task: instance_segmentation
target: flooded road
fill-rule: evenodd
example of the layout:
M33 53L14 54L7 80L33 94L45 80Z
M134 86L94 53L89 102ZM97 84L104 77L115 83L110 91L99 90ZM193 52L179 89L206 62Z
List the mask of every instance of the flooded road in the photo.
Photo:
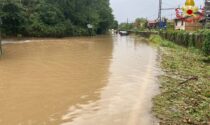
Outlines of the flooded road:
M151 114L152 98L158 91L158 85L157 78L158 72L157 61L157 53L155 49L149 46L147 42L140 37L132 36L123 37L119 36L99 36L99 37L52 39L32 40L20 41L13 43L3 45L4 53L0 60L0 125L154 125L154 120Z

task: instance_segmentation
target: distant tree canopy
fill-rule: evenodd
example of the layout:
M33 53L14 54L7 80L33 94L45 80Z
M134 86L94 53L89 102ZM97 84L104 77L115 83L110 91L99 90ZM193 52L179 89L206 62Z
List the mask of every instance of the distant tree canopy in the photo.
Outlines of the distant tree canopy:
M145 30L147 27L147 23L148 23L147 19L143 18L137 18L134 23L136 29L143 30Z
M132 23L121 23L119 26L119 30L130 30L134 29L134 24Z
M147 26L148 22L146 18L136 18L134 22L130 23L123 23L119 24L119 28L118 26L119 30L133 30L142 31L147 29Z
M48 37L55 37L83 35L88 35L89 31L87 27L87 23L93 25L93 33L98 34L102 34L106 32L110 28L116 28L117 23L114 19L110 5L109 0L0 0L0 15L2 19L2 24L3 22L2 29L3 33L7 35L16 35L20 34L25 36Z

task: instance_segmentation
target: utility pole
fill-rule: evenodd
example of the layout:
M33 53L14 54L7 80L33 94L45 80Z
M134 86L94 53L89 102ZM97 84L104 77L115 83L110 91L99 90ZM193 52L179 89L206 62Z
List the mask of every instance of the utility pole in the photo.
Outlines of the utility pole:
M162 3L163 5L162 0L159 0L159 5L158 16L158 20L159 28L161 29L162 28L166 28L167 24L166 20L162 21L162 11L174 10L177 8L162 8ZM171 17L172 19L172 16Z
M2 48L2 42L1 29L2 21L0 16L0 57L3 53Z
M2 46L2 32L1 34L2 26L2 22L3 24L2 19L0 14L0 57L3 53ZM0 7L1 11L4 5L4 1L3 1L1 6Z
M159 5L158 18L158 28L161 29L162 27L162 0L159 0Z
M159 0L159 6L158 17L158 21L161 22L162 14L162 0Z
M210 1L206 0L205 1L205 28L209 29L210 27Z

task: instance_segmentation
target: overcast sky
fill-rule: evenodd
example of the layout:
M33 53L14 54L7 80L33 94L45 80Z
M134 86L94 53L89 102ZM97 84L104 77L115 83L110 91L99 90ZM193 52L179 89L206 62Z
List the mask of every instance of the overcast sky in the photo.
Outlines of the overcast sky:
M132 21L139 17L142 17L150 19L156 19L158 14L158 1L160 0L110 0L111 6L113 10L113 13L116 19L120 22L126 22L128 18L130 23ZM185 2L187 0L162 0L163 2L163 8L175 8L179 6L179 5L182 6ZM173 10L169 11L163 11L163 16L170 18L173 18L175 15L175 11ZM199 7L204 4L203 3L204 0L195 0L196 3Z

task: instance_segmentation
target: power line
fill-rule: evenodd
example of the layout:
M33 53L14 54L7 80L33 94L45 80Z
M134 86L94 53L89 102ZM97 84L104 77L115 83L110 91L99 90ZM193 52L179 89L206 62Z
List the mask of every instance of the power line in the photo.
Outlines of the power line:
M170 8L174 8L174 5L164 2L161 3L164 5L166 5L172 7Z
M163 2L161 1L163 0L159 0L159 7L158 16L158 20L161 21L162 15L162 11L174 10L178 8L180 7L175 8L177 7L164 8L162 7L164 3L165 4L167 3ZM169 4L168 3L168 5L169 5Z
M176 8L163 8L160 10L174 10L178 8Z

